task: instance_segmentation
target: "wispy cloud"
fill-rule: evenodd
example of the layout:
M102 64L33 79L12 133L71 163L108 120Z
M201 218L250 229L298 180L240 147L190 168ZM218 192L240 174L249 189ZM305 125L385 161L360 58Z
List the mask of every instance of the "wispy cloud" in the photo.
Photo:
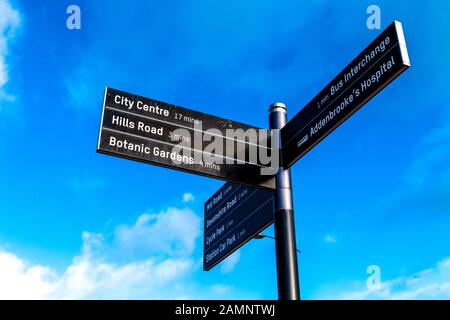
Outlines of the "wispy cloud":
M440 118L442 122L423 134L422 138L418 141L410 164L406 167L404 176L397 189L392 192L385 200L382 207L379 211L390 215L391 212L396 212L396 217L402 217L403 212L409 215L414 212L424 217L428 220L430 216L439 217L449 212L450 208L450 171L450 154L447 149L450 144L450 113L440 113Z
M18 11L14 9L8 0L0 0L0 100L6 99L8 100L12 100L13 96L6 94L4 90L4 87L7 83L9 79L8 76L8 66L7 62L8 46L8 42L13 38L16 31L20 24L20 16Z
M336 243L336 237L334 235L328 234L324 236L324 241L329 244L333 244Z
M240 259L240 251L238 250L232 254L223 261L221 265L221 269L220 269L222 273L228 273L234 270L235 266L236 266Z
M185 193L183 195L183 202L190 202L195 200L195 198L193 194L189 192Z
M408 276L403 276L387 281L382 281L379 289L367 289L365 282L359 282L348 284L348 287L353 287L353 290L343 290L338 294L338 288L332 289L328 287L327 292L336 292L332 294L323 293L317 298L334 299L389 299L398 300L421 299L450 299L450 256L440 261L433 267ZM342 289L342 284L339 288Z

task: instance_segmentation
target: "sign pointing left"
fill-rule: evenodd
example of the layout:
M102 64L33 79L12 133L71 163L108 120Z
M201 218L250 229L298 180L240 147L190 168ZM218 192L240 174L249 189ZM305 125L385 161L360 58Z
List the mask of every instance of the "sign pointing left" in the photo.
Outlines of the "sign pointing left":
M229 181L271 189L275 189L273 175L264 174L263 168L269 168L272 151L269 131L244 124L224 119L151 99L146 98L106 87L97 152L103 153L179 170Z

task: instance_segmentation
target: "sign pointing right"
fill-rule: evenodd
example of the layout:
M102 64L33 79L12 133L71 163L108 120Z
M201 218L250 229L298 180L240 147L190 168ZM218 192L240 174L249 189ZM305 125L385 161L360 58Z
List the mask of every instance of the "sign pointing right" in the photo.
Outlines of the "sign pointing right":
M309 151L348 118L410 66L403 30L400 22L395 21L387 28L341 72L289 122L281 129L282 149L282 163L284 168L288 168Z

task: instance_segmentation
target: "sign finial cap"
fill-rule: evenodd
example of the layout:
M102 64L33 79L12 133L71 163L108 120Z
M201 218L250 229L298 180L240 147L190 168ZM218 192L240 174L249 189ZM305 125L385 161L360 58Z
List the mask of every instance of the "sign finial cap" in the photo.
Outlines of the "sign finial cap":
M269 108L269 113L277 111L282 111L286 112L286 107L284 103L278 102L274 102L276 103L272 103Z

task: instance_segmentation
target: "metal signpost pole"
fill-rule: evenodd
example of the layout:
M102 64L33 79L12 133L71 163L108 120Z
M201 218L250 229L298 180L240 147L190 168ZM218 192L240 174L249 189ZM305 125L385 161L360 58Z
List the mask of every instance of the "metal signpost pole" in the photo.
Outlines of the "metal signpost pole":
M284 169L281 164L276 176L276 180L274 220L276 251L277 270L278 292L279 300L300 300L300 295L296 243L291 180L290 169ZM284 104L280 103L275 103L270 106L269 111L269 119L270 129L276 129L280 130L287 122L286 108Z

